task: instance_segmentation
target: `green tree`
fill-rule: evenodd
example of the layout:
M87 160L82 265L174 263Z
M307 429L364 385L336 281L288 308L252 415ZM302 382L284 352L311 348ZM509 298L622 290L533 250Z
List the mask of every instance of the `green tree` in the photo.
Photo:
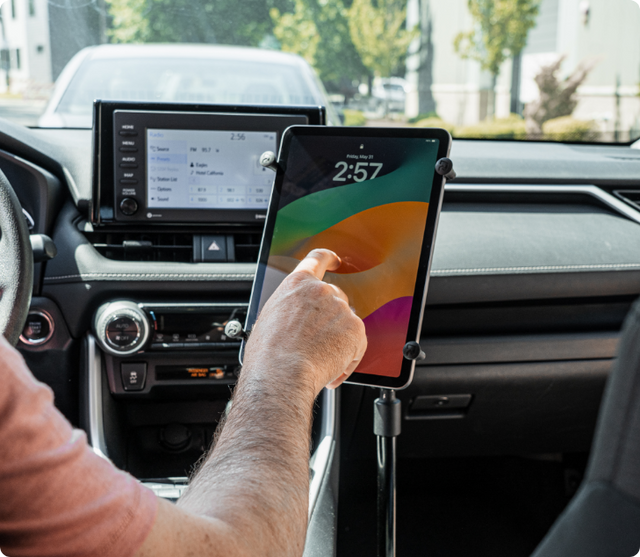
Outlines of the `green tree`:
M418 29L409 30L405 29L406 17L406 0L379 0L374 4L372 0L354 0L348 12L349 16L349 28L352 40L365 66L375 75L381 77L389 77L397 71L404 60L410 43L419 33Z
M459 33L454 40L454 47L457 53L464 59L472 59L480 62L482 68L490 73L492 78L492 90L488 113L491 117L495 112L495 87L502 64L510 57L514 58L520 55L526 44L529 30L535 26L539 8L540 0L468 0L468 8L476 24L475 28L471 31Z
M111 20L111 26L107 34L112 42L166 42L211 43L256 46L273 31L269 15L269 9L275 6L285 10L291 5L289 0L107 0Z
M294 12L282 13L276 8L270 9L270 15L274 25L273 30L274 35L279 42L282 50L300 55L310 64L315 67L320 37L318 30L313 18L313 11L304 0L295 0Z
M282 50L301 55L315 68L322 80L337 85L341 82L351 82L362 77L367 72L351 39L349 28L348 11L343 0L295 0L293 11L283 13L277 8L272 8L270 14L274 25L273 32L280 43Z

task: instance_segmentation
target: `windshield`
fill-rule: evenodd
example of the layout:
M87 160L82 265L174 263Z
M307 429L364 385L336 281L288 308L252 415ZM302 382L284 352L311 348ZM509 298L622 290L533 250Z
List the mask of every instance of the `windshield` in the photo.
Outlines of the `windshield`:
M87 119L91 127L92 105L94 98L134 101L154 101L204 103L255 104L321 104L323 100L319 94L315 96L305 82L305 77L293 68L276 64L215 60L178 58L170 59L129 58L123 59L90 60L83 63L66 88L55 111L65 120L78 116Z
M93 99L246 104L326 104L332 124L443 127L459 138L628 143L640 138L640 6L633 0L241 0L0 0L0 116L31 127L90 127Z

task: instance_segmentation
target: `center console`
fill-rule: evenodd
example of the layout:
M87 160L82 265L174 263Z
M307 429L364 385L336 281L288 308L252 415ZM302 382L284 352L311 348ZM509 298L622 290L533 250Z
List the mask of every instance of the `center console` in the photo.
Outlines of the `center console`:
M94 329L97 341L104 352L113 357L107 358L107 372L110 392L117 397L136 395L138 399L144 396L171 396L177 389L187 393L189 387L196 387L201 395L209 385L233 385L239 372L238 355L240 344L237 340L225 336L224 329L227 322L234 319L244 322L246 315L246 304L232 303L200 303L196 304L172 303L137 303L129 301L113 301L102 305L95 314Z
M83 420L94 451L132 474L165 498L176 499L185 487L189 473L210 446L220 417L224 414L240 369L238 360L239 342L224 335L224 326L230 319L245 320L249 295L248 288L239 289L232 279L241 267L245 283L255 264L274 174L258 164L258 157L266 150L277 151L283 131L292 124L325 124L324 107L242 106L96 102L94 108L93 155L93 200L89 219L77 227L101 257L137 266L136 277L152 277L149 288L95 295L90 334L86 335L84 355ZM317 506L332 505L335 498L321 495L328 487L327 474L335 462L336 392L324 390L315 411L311 463L310 517ZM194 271L212 277L205 288L188 282ZM164 271L169 281L157 279Z
M225 264L242 260L250 263L258 254L247 255L247 235L255 246L259 241L274 179L273 172L259 164L259 156L267 150L276 151L285 128L298 124L324 125L325 108L317 106L248 106L115 102L95 101L93 144L94 151L93 202L89 234L100 236L94 245L105 257L130 261L167 261L190 264L219 263L223 275ZM224 336L224 326L231 318L245 322L247 299L219 295L216 281L211 282L211 296L182 301L167 295L106 300L93 314L93 334L105 357L109 391L117 399L151 399L212 391L208 387L229 385L235 381L238 371L238 341Z

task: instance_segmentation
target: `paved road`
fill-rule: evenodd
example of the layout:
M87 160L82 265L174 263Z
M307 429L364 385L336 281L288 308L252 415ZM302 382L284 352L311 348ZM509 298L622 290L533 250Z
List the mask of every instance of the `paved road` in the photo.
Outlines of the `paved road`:
M46 105L46 101L38 100L4 99L0 99L0 118L4 118L17 123L27 126L37 126L37 122L40 115L44 110Z

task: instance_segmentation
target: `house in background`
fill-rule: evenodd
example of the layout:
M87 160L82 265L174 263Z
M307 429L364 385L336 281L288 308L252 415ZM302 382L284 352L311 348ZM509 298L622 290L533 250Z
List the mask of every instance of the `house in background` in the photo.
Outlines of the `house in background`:
M106 8L103 0L88 2L84 0L61 0L51 3L47 0L0 0L0 12L2 24L0 28L0 46L2 54L0 61L0 92L6 92L9 83L9 92L22 94L35 97L47 95L53 83L69 60L82 48L106 41Z
M538 89L534 79L541 67L566 56L560 71L561 78L568 76L583 62L592 61L596 64L578 91L579 103L573 115L578 119L595 120L603 131L622 131L621 141L628 136L629 131L640 132L640 7L632 0L542 0L536 26L529 33L527 46L522 54L518 76L513 80L520 90L518 96L522 105L538 98ZM407 96L406 113L411 117L420 113L435 112L445 120L457 125L475 124L486 117L491 78L475 61L461 59L454 51L453 41L459 31L472 29L474 24L467 7L467 0L409 0L407 18L408 27L419 25L422 31L421 38L411 46L412 53L407 60L407 80L413 85ZM496 87L496 118L508 116L511 110L512 63L511 59L503 65Z
M0 79L0 90L9 88L10 92L17 93L30 88L36 90L49 87L53 80L52 76L51 53L49 31L48 0L5 0L0 7L0 11L2 18L1 66L4 79Z

